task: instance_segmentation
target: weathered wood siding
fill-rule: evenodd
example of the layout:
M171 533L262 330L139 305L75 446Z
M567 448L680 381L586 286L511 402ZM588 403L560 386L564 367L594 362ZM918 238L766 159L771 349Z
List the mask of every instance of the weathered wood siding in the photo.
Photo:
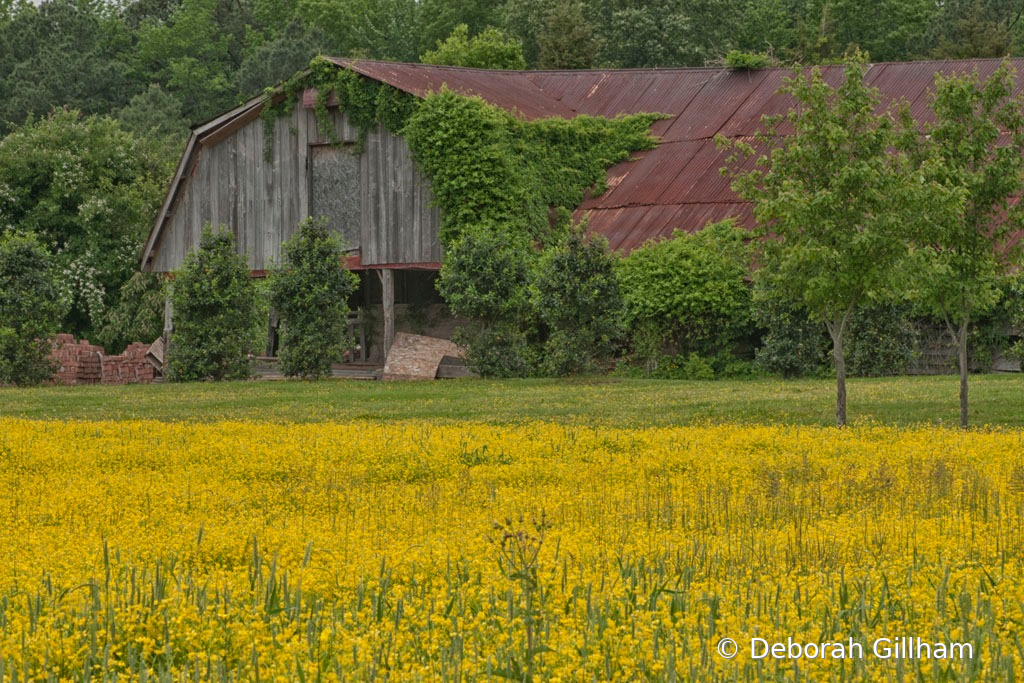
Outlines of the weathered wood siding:
M370 264L441 262L441 256L437 230L439 222L438 212L431 205L431 195L427 181L415 169L410 150L404 139L379 127L367 135L363 157L365 196L362 245L362 263Z
M328 205L323 194L313 203L313 187L324 183L313 181L315 146L330 144L318 131L313 110L297 106L290 116L278 118L274 124L271 160L264 158L264 123L255 119L219 142L200 145L153 253L153 270L161 273L177 269L198 241L204 224L227 225L235 235L239 253L245 254L252 270L265 270L281 258L281 245L311 211L312 204ZM416 171L406 141L379 127L368 134L363 152L359 157L359 236L339 225L331 226L345 235L349 247L360 247L363 265L439 262L441 257L437 235L438 211L430 205L429 183ZM346 144L357 143L358 133L336 110L332 115L338 137ZM352 170L330 165L350 190L338 189L346 195L351 190ZM339 153L351 153L352 149L341 147Z

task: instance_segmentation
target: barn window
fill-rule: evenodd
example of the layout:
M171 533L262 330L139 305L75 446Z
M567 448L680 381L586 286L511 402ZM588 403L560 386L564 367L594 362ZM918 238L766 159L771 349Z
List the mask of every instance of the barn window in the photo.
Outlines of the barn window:
M354 152L353 145L315 145L310 147L311 167L311 179L310 216L327 218L331 229L342 236L347 250L360 248L360 229L362 218L362 184L360 158Z

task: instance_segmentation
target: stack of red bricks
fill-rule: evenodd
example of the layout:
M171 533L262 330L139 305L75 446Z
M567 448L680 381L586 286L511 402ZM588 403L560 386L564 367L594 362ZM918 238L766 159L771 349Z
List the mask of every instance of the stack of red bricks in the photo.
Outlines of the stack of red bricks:
M55 337L51 357L59 366L54 378L55 383L65 385L88 384L110 384L153 383L155 375L154 366L145 358L150 345L136 342L130 345L122 355L106 356L103 347L90 344L87 340L75 341L71 334L60 334Z
M136 342L129 345L122 355L104 357L102 364L102 384L109 384L152 383L155 375L154 367L145 359L150 345Z
M71 334L60 334L55 337L51 357L59 366L54 379L56 383L65 385L84 384L99 384L102 380L102 357L105 351L102 347L90 344L86 339L77 343Z

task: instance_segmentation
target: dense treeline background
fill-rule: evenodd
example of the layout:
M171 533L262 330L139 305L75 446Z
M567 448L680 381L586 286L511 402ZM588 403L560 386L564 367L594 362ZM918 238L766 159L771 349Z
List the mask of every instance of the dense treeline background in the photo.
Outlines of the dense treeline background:
M0 129L4 133L61 105L89 114L111 114L136 133L179 133L186 123L202 121L302 69L317 52L415 62L464 25L471 39L492 28L521 44L526 68L698 66L719 62L729 50L768 53L783 63L818 63L837 60L854 44L876 61L1003 56L1019 52L1024 38L1021 3L1007 0L748 0L673 0L653 2L622 0L185 0L141 0L121 3L92 0L46 0L37 6L25 0L0 0Z

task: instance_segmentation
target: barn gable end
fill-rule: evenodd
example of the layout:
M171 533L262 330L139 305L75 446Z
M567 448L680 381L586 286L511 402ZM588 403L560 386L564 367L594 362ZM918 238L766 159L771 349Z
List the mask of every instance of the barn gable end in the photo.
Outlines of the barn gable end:
M360 155L355 152L360 135L343 113L333 108L330 113L339 145L320 133L312 109L300 106L273 121L272 135L267 137L256 105L249 104L234 111L238 114L226 122L212 122L196 129L143 258L144 270L169 273L181 266L188 251L197 243L204 224L225 225L234 233L239 253L245 255L253 272L265 271L281 258L281 246L308 215L324 215L343 238L357 265L364 267L398 264L438 264L441 258L437 234L439 216L431 201L429 184L416 170L406 141L378 126L368 131Z

